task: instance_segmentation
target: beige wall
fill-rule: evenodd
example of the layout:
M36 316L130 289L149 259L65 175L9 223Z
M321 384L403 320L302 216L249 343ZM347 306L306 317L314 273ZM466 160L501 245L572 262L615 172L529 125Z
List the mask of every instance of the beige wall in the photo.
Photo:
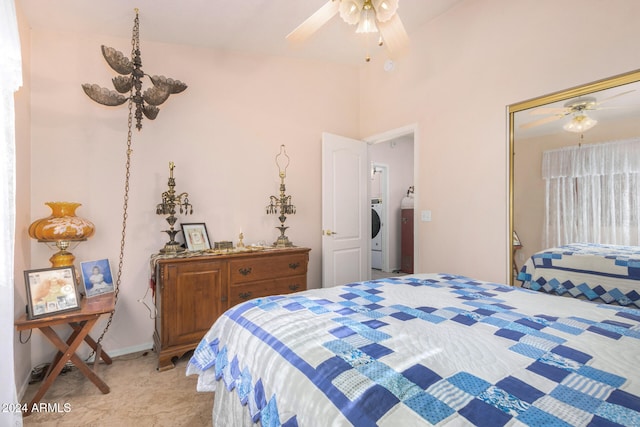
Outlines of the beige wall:
M606 31L577 31L573 29L603 28L603 2L596 0L539 1L475 0L465 2L411 36L413 50L389 73L382 70L383 54L359 69L329 64L241 54L142 41L144 71L184 80L190 88L165 102L156 121L145 120L143 132L135 132L126 252L118 310L104 347L113 353L150 345L153 323L139 299L144 298L149 276L148 260L167 240L165 220L155 214L155 206L166 187L169 160L176 163L177 191L188 191L196 213L180 221L206 222L212 240L235 240L241 227L247 243L276 238L276 218L263 214L268 197L278 191L277 171L273 160L280 144L286 144L291 161L286 185L299 212L290 219L288 234L295 244L312 247L309 279L311 288L320 286L321 241L320 140L322 131L362 138L416 123L417 209L433 211L433 222L417 223L419 248L416 272L453 272L504 283L507 276L507 170L506 105L637 68L640 3L634 0L615 0L606 3ZM106 108L87 99L79 85L86 82L108 87L113 75L100 54L101 43L128 52L129 40L38 32L31 34L31 219L49 214L45 201L66 200L84 203L77 212L96 223L97 234L75 250L78 261L109 258L115 271L120 240L126 135L126 107ZM31 268L46 266L51 252L43 245L31 241ZM38 364L50 347L35 345L32 364ZM25 227L16 233L26 235Z
M616 0L604 3L598 0L535 1L474 0L464 2L411 36L411 54L397 60L395 70L390 73L383 70L381 57L376 57L361 72L361 134L374 134L411 123L417 123L417 210L432 210L432 222L417 222L419 245L419 270L458 273L505 283L508 277L507 246L507 105L639 68L638 53L640 2L633 0ZM606 31L574 30L606 27Z
M298 212L287 220L289 237L295 245L312 247L309 269L309 287L320 287L321 218L320 172L321 132L326 131L356 137L358 124L357 72L355 68L316 62L250 55L149 42L140 40L144 72L165 75L185 82L190 87L162 105L156 121L144 120L142 132L134 131L125 255L117 313L104 343L107 350L123 351L151 347L153 322L141 299L152 306L151 294L145 295L150 277L149 258L168 241L166 217L156 215L155 208L167 186L169 161L175 162L176 192L188 192L195 209L192 216L179 216L179 222L206 222L211 241L236 240L242 228L245 243L275 240L279 233L277 216L264 213L270 195L278 195L279 180L275 157L284 143L291 159L285 183ZM76 213L93 221L96 227L96 235L73 250L77 262L108 258L116 275L120 246L127 135L127 106L105 107L90 100L80 87L85 82L111 87L112 72L101 55L101 43L126 52L131 41L98 37L80 37L72 33L32 33L31 205L33 220L51 213L43 202L63 200L83 203ZM32 267L46 267L52 252L47 246L32 241ZM341 75L337 81L326 76ZM25 227L17 233L27 234ZM41 353L50 347L44 344Z

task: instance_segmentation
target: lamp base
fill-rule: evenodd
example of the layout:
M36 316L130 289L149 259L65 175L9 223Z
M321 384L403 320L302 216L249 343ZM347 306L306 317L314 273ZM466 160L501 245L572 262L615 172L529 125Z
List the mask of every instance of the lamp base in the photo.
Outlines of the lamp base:
M175 254L180 253L185 251L186 249L176 242L168 242L163 248L159 250L160 253L165 254Z
M290 228L285 226L283 221L280 226L275 228L280 230L281 234L273 244L274 247L279 248L293 247L294 246L292 242L290 242L288 238L285 234L286 229Z
M179 230L174 230L172 223L169 230L162 230L170 236L170 239L165 245L159 252L163 254L174 254L183 252L186 250L180 243L175 240L175 236L181 231ZM174 221L175 223L175 217L173 217Z
M49 258L53 268L62 267L73 266L74 261L75 257L72 253L62 250L61 250Z
M289 240L287 236L279 236L277 239L273 244L274 247L279 248L294 247L295 245L291 242Z

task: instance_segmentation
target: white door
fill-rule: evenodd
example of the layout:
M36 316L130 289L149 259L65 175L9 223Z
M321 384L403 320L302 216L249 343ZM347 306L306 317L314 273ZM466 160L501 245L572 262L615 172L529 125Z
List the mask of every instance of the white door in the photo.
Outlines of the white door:
M322 139L322 221L323 226L322 257L322 287L331 287L369 279L370 269L370 248L371 232L368 193L368 150L365 142L323 132Z

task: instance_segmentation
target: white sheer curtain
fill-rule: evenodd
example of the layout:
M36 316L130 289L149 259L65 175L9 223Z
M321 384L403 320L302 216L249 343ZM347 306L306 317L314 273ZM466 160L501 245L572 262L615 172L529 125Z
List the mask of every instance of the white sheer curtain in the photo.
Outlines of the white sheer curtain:
M14 255L15 223L15 126L14 93L22 84L21 55L14 0L0 0L0 170L0 215L4 237L0 241L0 376L3 384L0 388L0 403L17 403L14 369ZM0 411L0 426L22 426L22 417L20 413Z
M543 152L542 175L546 185L546 214L543 239L544 247L553 247L571 243L593 243L627 245L640 245L640 233L638 225L640 213L640 138L571 147Z

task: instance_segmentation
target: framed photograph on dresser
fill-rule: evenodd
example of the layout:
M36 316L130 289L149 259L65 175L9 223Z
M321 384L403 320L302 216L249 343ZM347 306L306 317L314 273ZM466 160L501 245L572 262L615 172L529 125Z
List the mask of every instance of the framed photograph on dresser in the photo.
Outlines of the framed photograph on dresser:
M77 285L75 270L73 266L68 266L33 270L28 270L24 272L27 293L28 305L27 315L29 319L34 319L53 315L67 311L76 310L80 308L80 296Z
M211 249L210 243L205 223L182 223L181 226L186 246L189 251L198 251Z

